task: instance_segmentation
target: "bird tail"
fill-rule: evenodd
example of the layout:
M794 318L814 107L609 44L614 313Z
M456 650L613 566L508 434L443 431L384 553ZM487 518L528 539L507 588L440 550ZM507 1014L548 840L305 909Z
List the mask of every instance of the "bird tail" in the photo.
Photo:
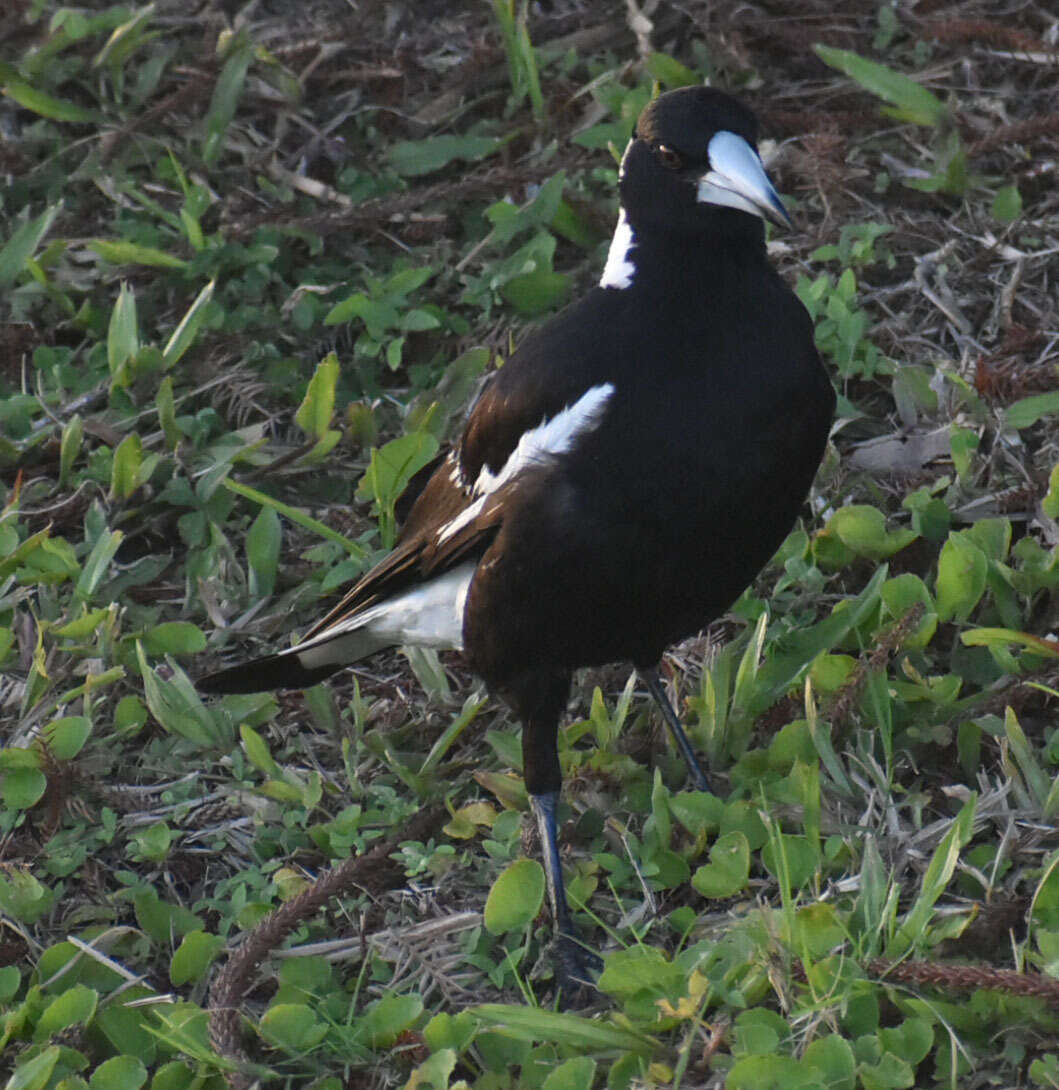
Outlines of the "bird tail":
M206 694L243 694L275 689L299 689L309 687L337 672L345 664L327 665L313 669L304 667L292 653L270 655L211 673L196 680L195 685L199 692Z
M303 689L316 684L350 664L392 643L389 639L378 639L366 628L352 631L336 632L329 638L317 638L285 651L249 661L201 677L194 683L200 692L209 694L248 693L278 689Z

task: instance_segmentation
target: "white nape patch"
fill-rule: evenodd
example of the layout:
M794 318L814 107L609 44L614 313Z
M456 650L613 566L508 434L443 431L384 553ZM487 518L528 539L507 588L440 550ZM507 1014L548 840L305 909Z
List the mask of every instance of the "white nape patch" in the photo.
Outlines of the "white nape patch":
M780 223L790 223L789 217L768 177L758 154L744 138L730 131L723 130L716 133L709 142L708 153L711 170L702 177L697 188L697 201L732 208Z
M524 433L498 474L493 474L487 466L483 467L474 486L474 494L479 498L441 529L437 542L442 543L477 517L491 494L528 468L543 465L572 448L579 437L598 426L607 403L616 388L610 382L592 387L574 403L534 428Z
M323 666L351 663L384 647L396 645L408 645L463 650L463 618L470 585L476 566L474 562L463 564L403 594L391 598L335 624L291 650L305 669L312 669Z
M635 235L626 215L625 209L621 208L608 253L607 260L599 283L601 287L607 288L626 289L632 284L636 269L635 263L631 259L630 255L636 244Z
M635 141L631 138L628 142L619 165L618 175L619 181L625 176L625 165L631 149Z

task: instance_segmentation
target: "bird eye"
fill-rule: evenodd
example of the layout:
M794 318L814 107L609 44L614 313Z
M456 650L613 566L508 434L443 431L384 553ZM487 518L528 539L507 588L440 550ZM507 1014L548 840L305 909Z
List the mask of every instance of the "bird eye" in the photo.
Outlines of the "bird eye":
M668 146L663 144L659 144L656 149L656 153L664 166L672 170L677 170L682 168L684 164L683 158L679 152Z

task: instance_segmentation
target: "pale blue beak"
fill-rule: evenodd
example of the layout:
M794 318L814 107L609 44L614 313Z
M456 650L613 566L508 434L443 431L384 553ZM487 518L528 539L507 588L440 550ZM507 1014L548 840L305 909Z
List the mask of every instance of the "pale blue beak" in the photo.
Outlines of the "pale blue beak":
M781 226L793 227L788 213L768 177L758 154L744 138L732 132L722 130L713 136L707 148L711 169L699 180L696 199L701 203L708 203L736 209L761 217Z

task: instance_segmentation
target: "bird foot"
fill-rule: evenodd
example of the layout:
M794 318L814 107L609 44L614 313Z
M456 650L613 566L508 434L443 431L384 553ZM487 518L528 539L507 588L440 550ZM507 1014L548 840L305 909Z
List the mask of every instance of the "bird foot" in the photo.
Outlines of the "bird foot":
M603 969L603 960L588 949L577 939L569 935L560 933L553 941L555 982L561 1009L579 1010L591 1005L599 995L594 982Z

